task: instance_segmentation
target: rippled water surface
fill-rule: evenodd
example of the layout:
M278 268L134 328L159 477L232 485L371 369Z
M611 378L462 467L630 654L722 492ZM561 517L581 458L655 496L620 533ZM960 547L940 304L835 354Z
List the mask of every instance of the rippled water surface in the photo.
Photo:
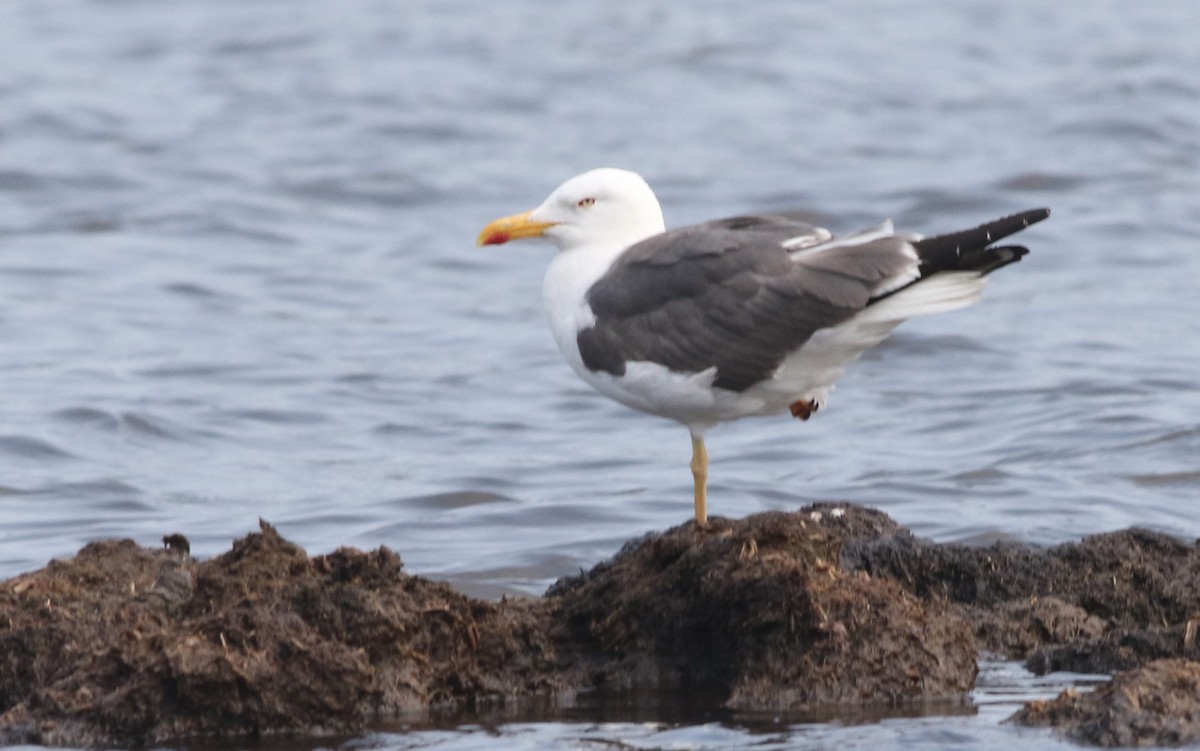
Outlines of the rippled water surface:
M682 427L631 412L590 392L559 359L540 313L540 278L552 250L532 243L477 251L474 236L491 217L533 207L564 178L598 165L638 169L658 191L670 226L751 210L805 209L838 232L893 218L903 228L927 233L959 229L1016 209L1050 205L1053 218L1021 235L1033 255L997 275L979 307L910 324L848 372L828 410L806 424L782 418L729 424L710 433L712 512L732 516L832 499L875 504L919 533L941 540L1011 538L1049 544L1132 524L1200 536L1200 50L1195 3L1094 0L935 3L717 2L292 2L7 0L0 10L0 577L35 568L96 538L126 536L154 545L165 532L183 531L201 556L218 553L265 518L312 552L385 544L399 551L411 571L450 580L472 593L531 592L613 553L623 540L685 521L691 512L688 438ZM762 736L732 724L505 725L499 734L519 747L783 747L787 745L1008 747L1017 733L984 708L977 715L852 726L799 724ZM463 728L357 739L353 747L491 747L493 730ZM1021 743L1056 745L1040 732Z

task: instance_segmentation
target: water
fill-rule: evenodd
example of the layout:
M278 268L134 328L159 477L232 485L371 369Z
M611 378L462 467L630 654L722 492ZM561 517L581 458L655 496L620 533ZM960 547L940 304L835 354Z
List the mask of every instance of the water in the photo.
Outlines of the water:
M832 499L875 504L919 533L943 541L1009 537L1046 544L1136 524L1196 538L1200 467L1200 52L1195 4L1098 2L826 3L471 3L466 1L189 3L9 0L0 7L0 577L35 568L96 538L124 536L152 546L167 532L184 531L200 556L219 553L265 518L312 552L391 545L413 572L450 580L471 593L534 592L613 553L623 540L685 521L690 513L689 443L682 427L630 412L588 391L558 358L540 311L540 279L551 249L531 244L476 250L473 237L488 219L534 206L564 178L598 165L628 166L648 176L672 226L750 210L806 208L839 232L894 218L900 227L929 233L962 228L1010 211L1048 204L1055 215L1021 236L1034 254L996 276L983 305L910 324L846 375L828 410L806 424L782 418L731 424L711 432L710 511L732 516ZM517 745L728 748L766 744L995 747L1058 742L1003 726L985 704L977 715L852 726L796 724L764 737L728 724L619 725L506 724L496 733ZM366 737L352 747L486 747L493 731L454 729Z

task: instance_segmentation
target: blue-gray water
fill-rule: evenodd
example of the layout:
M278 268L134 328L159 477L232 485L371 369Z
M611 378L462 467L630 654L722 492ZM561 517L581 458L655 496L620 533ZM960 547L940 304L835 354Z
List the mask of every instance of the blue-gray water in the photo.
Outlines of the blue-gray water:
M35 568L98 537L128 536L153 546L165 532L184 531L200 556L218 553L265 518L312 552L388 544L413 572L451 580L473 593L530 592L613 553L623 540L685 521L691 512L687 431L594 396L560 361L542 317L539 288L549 246L472 247L476 232L493 217L533 207L563 179L596 165L631 167L650 179L673 226L748 210L805 208L839 232L894 218L900 227L927 233L959 229L1013 210L1048 205L1055 215L1020 236L1034 254L996 275L984 303L970 310L911 323L846 374L828 409L806 424L783 418L729 424L710 433L712 513L735 516L833 498L876 505L918 532L942 541L1007 537L1048 544L1134 524L1200 537L1200 43L1200 7L1186 0L1133 4L1113 0L916 2L590 3L425 1L391 2L6 0L0 13L0 577ZM787 726L766 737L734 723L537 723L365 737L351 747L484 749L500 738L518 747L771 748L804 745L854 748L1058 746L1049 735L1001 726L990 698L1031 688L1025 677L983 692L978 716Z

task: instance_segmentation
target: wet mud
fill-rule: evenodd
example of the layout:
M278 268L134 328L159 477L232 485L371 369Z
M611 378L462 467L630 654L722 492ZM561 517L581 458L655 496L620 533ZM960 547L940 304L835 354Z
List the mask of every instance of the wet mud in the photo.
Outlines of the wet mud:
M486 710L534 701L570 702L578 690L658 688L683 691L728 709L784 711L914 704L961 699L973 688L979 651L1025 659L1034 670L1123 671L1167 658L1196 658L1197 546L1138 529L1117 532L1047 549L1004 543L984 547L935 544L915 537L881 512L845 504L818 504L794 513L766 513L735 521L716 517L704 528L691 523L629 542L615 557L578 576L561 580L543 597L481 601L404 571L399 555L386 548L311 556L266 525L214 559L194 561L183 534L168 535L163 548L147 549L127 540L91 543L74 557L0 583L0 743L103 746L152 744L187 738L349 734L391 719ZM1039 724L1085 712L1064 709L1037 714Z

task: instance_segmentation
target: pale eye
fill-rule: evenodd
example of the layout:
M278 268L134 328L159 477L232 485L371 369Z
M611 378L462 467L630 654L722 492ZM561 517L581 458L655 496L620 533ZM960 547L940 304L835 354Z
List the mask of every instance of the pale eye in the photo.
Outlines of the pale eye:
M596 200L594 197L587 197L582 199L577 202L577 206L582 208L586 208L591 206L595 204Z

